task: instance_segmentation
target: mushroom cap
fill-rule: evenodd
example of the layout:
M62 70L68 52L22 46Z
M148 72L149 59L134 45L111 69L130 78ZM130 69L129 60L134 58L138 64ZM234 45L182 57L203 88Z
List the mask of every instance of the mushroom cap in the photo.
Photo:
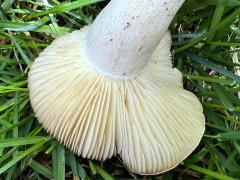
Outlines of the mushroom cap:
M172 66L170 51L171 41L171 37L169 32L164 36L147 65L139 74L131 79L118 79L110 77L94 67L89 61L84 49L85 38L89 28L85 27L80 30L65 35L53 41L53 43L43 51L33 64L30 71L28 80L29 84L30 100L37 119L49 133L59 141L76 153L86 158L100 160L105 160L115 155L119 154L127 167L132 171L139 174L158 174L174 168L188 156L198 145L204 132L205 126L205 119L201 104L194 94L183 89L181 72Z

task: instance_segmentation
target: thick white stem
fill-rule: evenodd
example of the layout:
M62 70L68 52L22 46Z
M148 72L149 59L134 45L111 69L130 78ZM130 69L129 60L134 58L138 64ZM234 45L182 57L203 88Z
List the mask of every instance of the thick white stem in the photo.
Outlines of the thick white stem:
M91 27L87 36L86 43L86 53L91 63L97 68L103 72L111 76L121 78L130 78L139 72L145 65L163 36L176 13L185 0L112 0L107 6L99 15Z

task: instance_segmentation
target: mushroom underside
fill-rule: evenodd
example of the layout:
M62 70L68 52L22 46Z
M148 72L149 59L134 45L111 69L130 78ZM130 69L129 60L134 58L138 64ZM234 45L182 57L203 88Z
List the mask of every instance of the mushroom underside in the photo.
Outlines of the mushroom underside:
M86 27L81 30L67 34L57 39L48 47L43 51L33 64L29 73L29 83L30 99L33 109L38 120L48 132L59 141L76 153L86 158L100 160L105 160L115 155L119 154L128 168L132 171L139 174L157 174L171 169L175 167L187 157L196 147L199 143L204 131L205 120L201 104L195 95L183 89L182 82L182 75L177 69L173 68L170 55L171 37L168 31L156 49L151 59L144 69L137 75L134 78L125 80L113 78L100 72L90 64L84 50L84 41L89 28Z

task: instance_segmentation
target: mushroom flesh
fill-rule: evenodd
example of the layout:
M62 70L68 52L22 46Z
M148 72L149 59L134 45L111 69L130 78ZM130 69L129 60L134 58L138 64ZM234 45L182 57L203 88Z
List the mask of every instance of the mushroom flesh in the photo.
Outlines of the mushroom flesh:
M125 165L132 171L139 174L158 174L174 168L188 156L199 144L205 129L205 120L201 103L194 94L183 89L181 72L172 66L171 53L171 36L168 27L184 0L112 0L99 15L92 25L62 36L58 38L40 54L31 67L28 80L31 104L38 120L50 134L77 154L85 158L100 160L105 160L119 154Z

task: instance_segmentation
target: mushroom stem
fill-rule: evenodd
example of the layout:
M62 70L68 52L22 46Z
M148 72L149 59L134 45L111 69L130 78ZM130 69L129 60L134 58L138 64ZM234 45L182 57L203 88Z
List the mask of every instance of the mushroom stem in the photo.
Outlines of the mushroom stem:
M122 79L128 79L139 73L144 66L146 65L152 54L164 35L172 20L176 13L185 0L112 0L107 6L99 15L91 27L87 36L85 47L85 50L91 64L100 71L110 76Z

